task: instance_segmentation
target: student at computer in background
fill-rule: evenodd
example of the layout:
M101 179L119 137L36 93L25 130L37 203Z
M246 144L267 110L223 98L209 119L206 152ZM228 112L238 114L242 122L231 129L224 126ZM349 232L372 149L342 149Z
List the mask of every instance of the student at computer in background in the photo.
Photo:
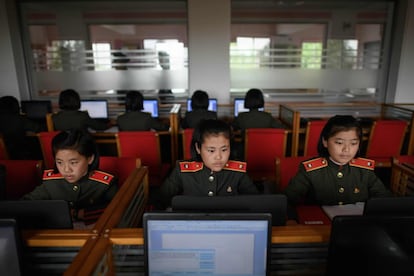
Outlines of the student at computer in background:
M117 124L120 131L137 131L158 130L168 130L169 126L163 123L158 119L152 117L150 113L141 111L145 108L143 102L144 100L143 95L138 91L130 91L126 93L125 102L125 108L126 112L122 114L117 117Z
M4 96L0 98L0 132L3 136L7 150L10 159L32 159L33 155L30 142L29 145L25 139L27 132L37 132L41 131L41 125L36 122L31 120L21 113L19 102L14 96Z
M67 89L60 92L58 102L60 111L57 113L52 115L52 119L55 130L65 130L77 128L77 129L88 130L89 128L95 130L105 130L109 128L109 121L107 122L91 118L87 112L80 110L81 103L79 93L72 89Z
M250 110L247 112L243 112L239 113L237 117L233 121L232 125L235 130L244 130L248 128L284 128L283 124L279 123L270 113L263 111L258 110L264 107L264 99L262 91L258 89L249 89L245 96L244 107Z
M117 178L111 174L98 170L99 164L99 157L96 145L93 138L88 132L77 129L63 131L57 134L52 141L52 148L55 161L55 168L44 171L42 184L29 193L23 196L22 199L27 200L54 200L58 199L68 201L73 213L74 221L82 221L88 224L95 222L103 211L113 198L118 190L117 182Z
M185 129L186 128L195 128L200 121L206 119L217 119L217 112L208 110L209 104L209 98L208 93L202 90L196 90L193 94L191 98L191 111L186 112L184 117L181 122L181 127Z
M374 161L359 157L359 152L362 139L362 129L359 123L354 117L346 115L337 115L330 118L323 129L320 136L318 144L318 153L319 157L305 161L299 166L298 172L291 180L284 192L287 196L290 204L295 205L301 203L319 205L333 205L352 204L358 202L365 202L368 198L375 197L382 197L391 196L390 192L384 185L374 172Z
M258 190L246 173L246 163L242 162L229 160L231 153L231 130L230 126L221 120L209 119L200 122L194 131L191 146L192 161L178 161L175 168L160 188L160 195L162 202L162 208L170 207L171 199L176 195L215 196L235 196L239 194L259 194Z

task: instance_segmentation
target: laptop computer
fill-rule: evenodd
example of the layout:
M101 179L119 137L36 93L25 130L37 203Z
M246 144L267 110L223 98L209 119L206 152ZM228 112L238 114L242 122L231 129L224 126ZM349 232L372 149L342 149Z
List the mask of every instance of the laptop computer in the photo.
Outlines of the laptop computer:
M22 100L20 104L21 104L21 108L22 112L26 114L27 118L31 119L38 120L42 119L43 121L46 117L46 114L52 112L52 105L50 100Z
M0 201L0 218L12 218L17 220L20 229L73 229L72 218L68 202L64 200L8 200L4 201Z
M157 118L159 115L159 104L157 99L144 99L143 104L144 109L142 110L145 112L151 113L151 116L155 118Z
M234 101L234 117L237 117L240 112L247 112L250 110L244 107L244 98L235 98ZM260 111L264 111L264 108L259 108Z
M22 267L22 241L20 235L19 228L15 219L0 219L0 275L23 275Z
M108 117L108 104L107 100L103 99L97 99L95 100L81 100L81 103L80 110L89 112L88 113L91 118L100 119L107 119Z
M219 196L211 197L197 196L181 195L173 197L172 202L172 210L175 212L220 212L235 213L239 212L250 213L261 213L259 212L270 213L272 216L272 225L275 226L285 225L287 218L287 197L283 194L261 194L259 195L248 195L226 196Z
M211 98L209 99L209 103L208 110L211 111L215 111L216 113L217 109L217 99L215 98ZM192 99L187 99L187 111L192 111L191 100Z
M392 215L401 215L414 216L414 196L407 196L405 197L394 197L374 198L368 199L365 204L363 212L364 215L375 215L379 216Z
M335 216L332 222L331 232L328 252L327 267L327 276L370 275L380 276L397 275L414 275L414 240L411 235L414 231L414 216Z
M187 213L160 212L156 213L145 213L143 217L144 241L144 256L146 275L223 275L270 275L269 269L270 264L271 228L271 215L263 213L256 214L252 213Z

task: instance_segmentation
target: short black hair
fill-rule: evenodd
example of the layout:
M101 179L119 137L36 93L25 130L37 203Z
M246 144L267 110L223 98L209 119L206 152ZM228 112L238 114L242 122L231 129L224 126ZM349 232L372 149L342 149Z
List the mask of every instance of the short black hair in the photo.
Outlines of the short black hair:
M202 90L196 90L193 94L191 98L191 106L192 110L198 109L202 109L207 110L209 105L209 97L207 92Z
M88 166L88 171L96 170L99 166L99 155L97 147L93 137L86 131L79 129L69 129L71 130L62 131L57 134L52 140L52 146L53 156L55 157L57 152L60 150L76 150L79 154L88 158L94 155L94 161ZM58 171L55 164L55 172Z
M144 109L143 104L144 98L140 91L134 90L130 90L132 91L128 91L125 98L125 108L127 112L132 111L140 111Z
M357 133L360 143L362 142L362 136L363 134L361 125L357 119L350 115L335 115L329 119L322 130L319 138L317 147L319 156L324 157L329 157L329 153L327 149L323 144L323 140L327 141L329 138L342 131L347 131L355 129ZM357 151L356 157L360 155L360 150Z
M205 138L211 135L223 135L231 141L232 134L230 125L225 122L221 120L211 119L205 119L200 122L194 130L191 143L191 155L193 160L198 161L202 161L201 157L198 153L196 149L196 145L201 146Z
M249 89L245 96L244 107L248 109L256 109L263 108L264 106L264 99L262 91L260 89L252 88L253 89Z
M4 96L0 98L0 112L2 113L15 114L19 114L20 112L20 108L19 101L13 96Z
M80 108L80 97L79 93L72 89L68 89L61 91L59 95L59 101L58 99L59 108L63 110L79 110Z

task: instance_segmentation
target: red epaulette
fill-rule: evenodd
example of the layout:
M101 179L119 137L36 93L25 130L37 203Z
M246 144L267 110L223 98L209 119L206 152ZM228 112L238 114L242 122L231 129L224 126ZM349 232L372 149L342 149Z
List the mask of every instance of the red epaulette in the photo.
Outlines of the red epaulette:
M318 169L328 166L328 163L326 159L322 157L321 157L314 159L302 162L302 163L304 166L306 171L309 172Z
M374 170L375 166L375 161L370 159L362 158L358 158L351 160L349 164L351 165L350 166L358 167L371 170Z
M224 169L229 170L242 172L246 172L247 167L247 163L246 162L238 161L228 161L224 168Z
M114 175L102 171L96 170L92 172L91 172L89 176L89 179L91 179L107 185L109 185L112 180L114 177Z
M183 162L179 162L180 170L182 172L195 172L200 170L203 168L203 164L202 162L190 161L181 161Z
M43 173L43 180L61 179L64 177L59 173L54 173L54 170L52 169L47 169L49 170L44 170Z

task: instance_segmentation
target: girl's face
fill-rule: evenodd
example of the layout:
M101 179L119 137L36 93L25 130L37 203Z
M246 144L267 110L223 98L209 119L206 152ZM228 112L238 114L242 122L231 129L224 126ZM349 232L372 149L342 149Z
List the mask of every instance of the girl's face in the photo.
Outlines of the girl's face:
M55 162L58 170L66 180L70 183L75 183L84 176L88 173L88 165L92 163L94 159L94 156L89 157L85 157L75 150L67 149L62 150L58 150L55 157Z
M221 171L224 167L228 161L230 154L230 143L229 139L222 134L216 135L210 135L205 137L203 142L200 147L196 143L196 150L200 155L205 166L215 172Z
M323 140L323 145L328 151L330 156L333 161L342 165L347 163L353 159L357 153L359 148L360 141L356 130L349 130L347 131L342 131L337 133L333 136L327 140Z

